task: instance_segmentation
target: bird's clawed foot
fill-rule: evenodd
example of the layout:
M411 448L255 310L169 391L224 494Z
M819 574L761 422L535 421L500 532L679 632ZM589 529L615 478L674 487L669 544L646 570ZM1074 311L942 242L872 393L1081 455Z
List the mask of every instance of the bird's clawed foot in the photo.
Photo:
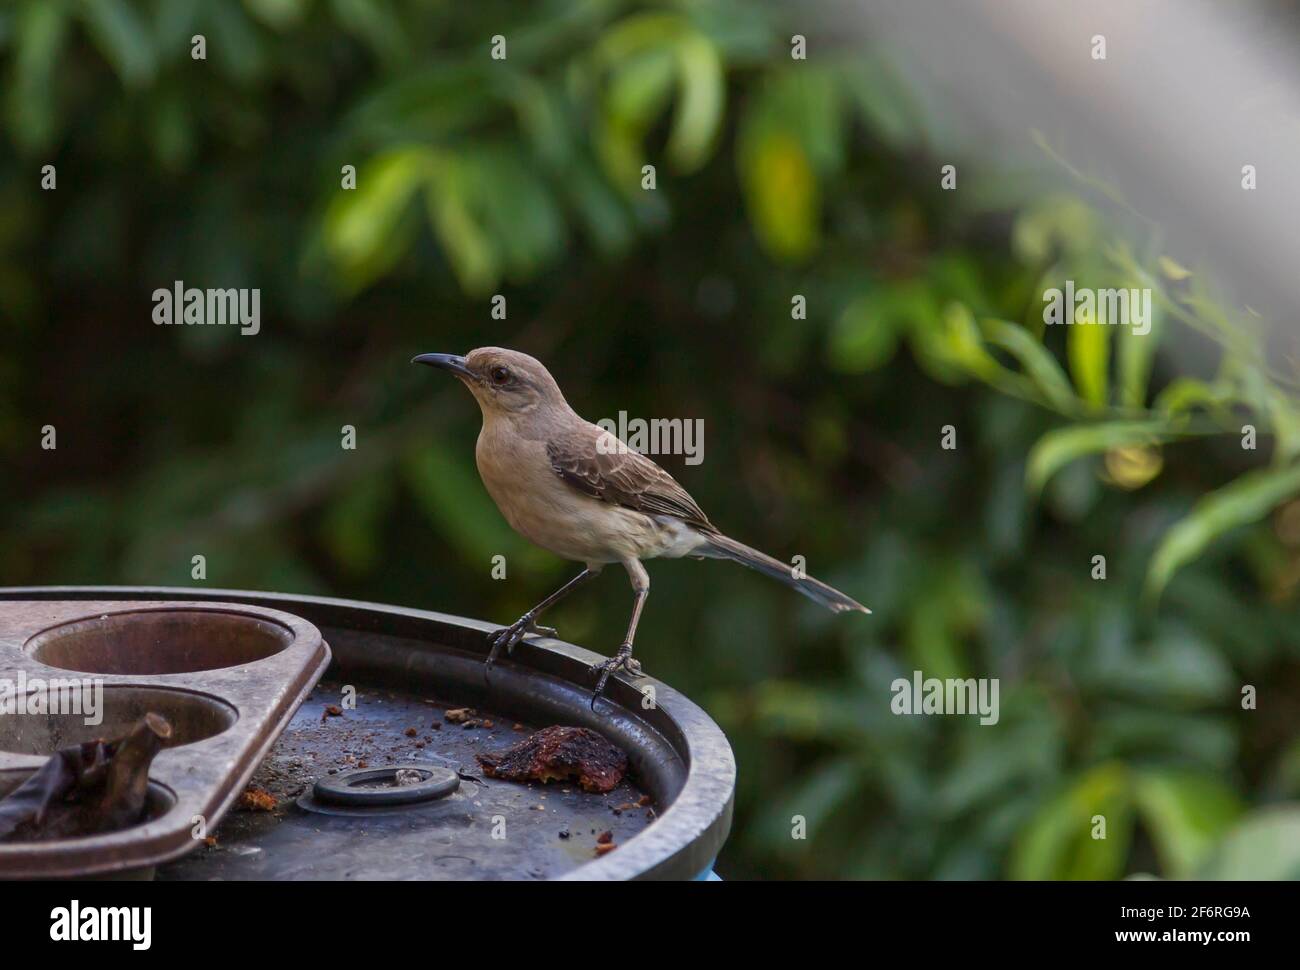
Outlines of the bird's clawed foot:
M599 678L593 692L592 703L593 711L597 699L602 693L611 674L620 669L626 670L631 676L642 676L642 670L640 662L632 657L632 643L624 641L614 657L600 663L591 666L590 671L594 674L599 673Z
M553 628L538 625L535 621L535 615L530 612L520 617L516 622L489 635L490 651L486 663L489 667L497 660L503 650L508 654L512 652L514 648L526 635L533 634L548 637L557 637L557 631Z

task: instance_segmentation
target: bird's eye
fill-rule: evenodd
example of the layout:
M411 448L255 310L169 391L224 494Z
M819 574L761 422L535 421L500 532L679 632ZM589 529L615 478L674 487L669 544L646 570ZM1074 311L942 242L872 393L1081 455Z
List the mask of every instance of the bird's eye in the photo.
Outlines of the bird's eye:
M503 385L509 381L510 377L510 371L505 367L499 365L491 369L490 375L493 382L498 385Z

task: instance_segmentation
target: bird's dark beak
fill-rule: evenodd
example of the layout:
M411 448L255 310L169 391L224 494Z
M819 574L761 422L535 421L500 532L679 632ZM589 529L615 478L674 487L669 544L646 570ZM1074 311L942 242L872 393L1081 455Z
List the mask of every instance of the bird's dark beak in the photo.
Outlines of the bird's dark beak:
M449 371L458 376L471 380L477 379L467 365L466 358L451 354L427 353L415 356L411 362L425 364Z

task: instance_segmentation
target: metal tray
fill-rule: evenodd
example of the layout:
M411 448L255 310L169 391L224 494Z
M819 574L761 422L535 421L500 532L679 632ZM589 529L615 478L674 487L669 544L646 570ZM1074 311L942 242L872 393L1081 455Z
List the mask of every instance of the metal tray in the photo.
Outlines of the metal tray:
M80 742L122 735L149 710L169 720L174 735L150 768L151 788L144 823L119 831L57 841L0 844L0 878L52 878L144 870L194 849L211 833L329 664L331 654L318 629L308 621L275 609L218 602L170 601L119 601L108 599L0 602L0 682L28 697L43 697L46 710L0 714L0 797L17 787L55 751ZM99 717L92 719L75 702L95 698L80 691L102 691Z

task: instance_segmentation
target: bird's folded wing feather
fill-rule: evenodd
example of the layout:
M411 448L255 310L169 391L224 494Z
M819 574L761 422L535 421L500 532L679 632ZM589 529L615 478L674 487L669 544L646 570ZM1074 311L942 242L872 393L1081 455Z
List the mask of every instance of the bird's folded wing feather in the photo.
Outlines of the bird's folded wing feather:
M613 447L598 448L597 441L609 433L592 425L580 430L560 435L547 442L547 455L556 474L571 486L602 501L645 513L671 516L709 532L716 531L692 497L670 475L649 459L636 452L626 449L610 434Z

